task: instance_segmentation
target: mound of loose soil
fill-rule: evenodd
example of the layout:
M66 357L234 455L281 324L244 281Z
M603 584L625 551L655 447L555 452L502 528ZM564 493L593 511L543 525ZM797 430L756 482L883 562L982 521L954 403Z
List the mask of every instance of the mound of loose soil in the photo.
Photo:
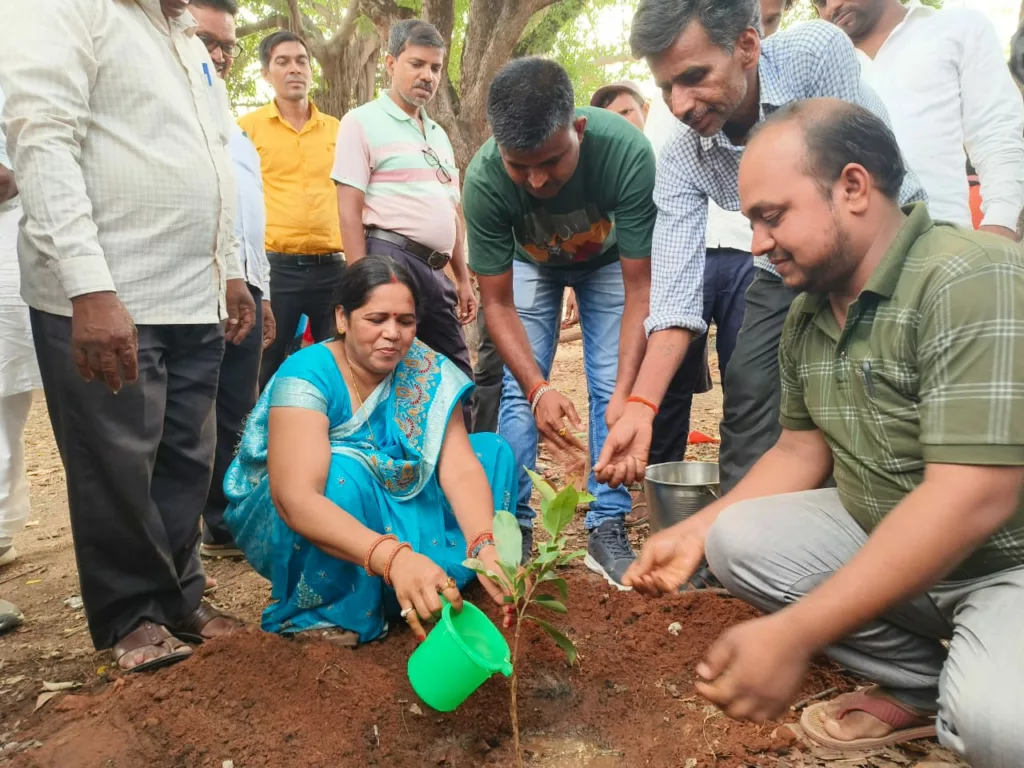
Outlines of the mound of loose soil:
M492 678L455 713L438 714L416 700L404 670L417 641L403 627L383 641L351 651L316 642L296 642L253 630L206 644L187 662L152 675L125 676L95 695L68 695L35 715L22 739L38 738L44 746L18 755L14 765L44 768L139 768L143 766L220 767L229 759L235 767L298 768L513 765L506 678ZM654 601L608 589L604 582L576 567L568 574L570 615L558 618L580 648L580 665L570 668L552 642L534 626L526 627L521 655L520 718L523 731L534 736L533 765L708 767L775 764L772 754L786 749L784 740L770 738L773 729L730 721L693 693L693 670L704 650L723 629L756 614L740 601L696 592ZM543 747L566 739L592 747L601 758L546 762ZM833 666L815 666L804 688L806 696L849 683ZM471 598L494 615L496 610L477 592ZM677 637L666 630L673 621L683 626Z

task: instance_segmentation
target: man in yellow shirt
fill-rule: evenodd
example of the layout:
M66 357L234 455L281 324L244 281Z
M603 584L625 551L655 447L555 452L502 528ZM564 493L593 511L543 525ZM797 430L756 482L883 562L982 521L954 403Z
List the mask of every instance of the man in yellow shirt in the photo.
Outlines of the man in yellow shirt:
M266 248L270 265L271 305L279 331L274 342L264 352L260 373L260 389L264 387L284 359L302 314L307 315L314 340L321 341L336 333L333 296L345 272L335 188L331 176L339 120L321 113L308 97L312 76L308 49L302 39L288 31L279 31L262 40L259 51L263 77L276 91L273 102L240 118L238 122L260 154L267 217Z

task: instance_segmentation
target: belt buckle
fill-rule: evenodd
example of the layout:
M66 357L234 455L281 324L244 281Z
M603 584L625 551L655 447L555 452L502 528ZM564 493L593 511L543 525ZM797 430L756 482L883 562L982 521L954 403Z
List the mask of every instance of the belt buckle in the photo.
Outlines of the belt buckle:
M427 258L427 265L436 270L444 269L450 259L449 254L436 251L432 251Z

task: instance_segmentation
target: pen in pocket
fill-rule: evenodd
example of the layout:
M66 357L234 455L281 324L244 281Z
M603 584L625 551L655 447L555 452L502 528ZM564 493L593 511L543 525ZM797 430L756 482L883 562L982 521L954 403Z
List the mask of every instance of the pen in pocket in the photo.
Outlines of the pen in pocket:
M868 360L864 360L861 365L864 377L865 385L869 398L873 400L875 399L875 392L873 379L871 362Z
M208 63L203 63L202 68L204 75L208 83L208 86L212 87L213 83Z

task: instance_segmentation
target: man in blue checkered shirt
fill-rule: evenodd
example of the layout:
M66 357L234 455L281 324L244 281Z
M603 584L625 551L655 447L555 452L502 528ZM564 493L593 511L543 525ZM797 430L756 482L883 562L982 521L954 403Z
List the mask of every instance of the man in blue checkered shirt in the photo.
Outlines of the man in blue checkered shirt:
M652 282L647 350L638 371L619 369L620 390L631 395L609 405L606 419L612 427L595 469L599 480L614 485L640 480L646 467L655 412L691 341L708 331L702 313L706 223L709 197L725 210L738 210L737 173L747 136L753 127L786 103L814 97L831 97L860 104L889 122L880 99L862 81L854 46L841 31L821 21L806 22L762 41L759 0L641 0L632 21L631 46L635 57L645 57L671 111L682 123L660 153L654 197L659 209L652 247ZM777 352L784 319L796 293L785 287L766 257L756 257L756 275L746 295L746 311L725 384L720 460L722 491L729 491L778 438L780 393ZM916 177L909 171L900 193L901 204L927 199Z

